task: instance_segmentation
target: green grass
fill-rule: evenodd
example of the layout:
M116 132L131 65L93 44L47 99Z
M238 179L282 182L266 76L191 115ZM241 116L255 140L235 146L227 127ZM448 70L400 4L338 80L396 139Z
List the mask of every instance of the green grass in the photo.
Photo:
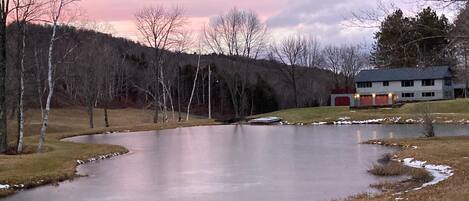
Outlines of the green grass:
M284 110L255 116L254 117L258 117L277 116L290 123L302 123L325 122L330 122L337 121L339 118L348 117L352 120L363 120L398 117L402 117L400 123L404 123L406 119L415 119L419 118L423 107L425 106L429 106L430 112L434 114L435 120L442 123L449 121L454 121L469 120L469 100L461 99L456 100L440 101L421 103L410 103L406 104L400 108L384 109L364 109L352 110L347 107L325 107L305 108Z

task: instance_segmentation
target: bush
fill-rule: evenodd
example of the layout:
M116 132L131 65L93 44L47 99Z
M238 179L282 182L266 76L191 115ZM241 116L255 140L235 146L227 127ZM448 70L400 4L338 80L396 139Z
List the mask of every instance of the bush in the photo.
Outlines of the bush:
M369 172L374 175L379 176L397 176L404 175L406 174L408 170L407 167L397 162L390 162L386 164L374 164L372 168L367 172Z
M433 122L432 112L429 104L427 103L425 104L423 104L419 107L422 118L423 131L424 136L429 138L431 137L435 137L434 127Z

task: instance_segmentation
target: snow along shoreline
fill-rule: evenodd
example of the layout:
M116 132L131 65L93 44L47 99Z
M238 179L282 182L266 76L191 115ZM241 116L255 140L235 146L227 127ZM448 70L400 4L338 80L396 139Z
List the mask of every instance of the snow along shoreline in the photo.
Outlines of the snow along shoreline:
M104 155L97 156L86 160L76 160L77 167L80 165L99 161L112 158L118 156L125 154L126 153L116 153L118 152ZM4 184L0 184L0 190L5 190L14 189L18 190L26 188L27 187L23 184L15 185ZM33 182L39 185L43 185L44 184L44 180L40 180L35 182Z
M401 162L406 166L414 168L424 169L430 173L433 176L433 180L429 182L425 183L420 187L412 189L415 191L420 190L426 187L438 184L439 183L450 178L450 177L454 175L454 173L451 167L449 166L443 165L439 165L427 164L427 161L420 161L416 160L413 158L406 158L404 159L399 161Z
M397 116L394 117L388 117L375 119L361 120L354 120L350 117L341 117L334 121L327 121L307 123L293 123L286 121L280 121L279 124L282 125L291 125L304 126L311 125L315 126L320 125L339 125L337 126L346 125L360 125L383 124L420 124L424 122L422 118L413 119L411 118L407 119ZM465 125L469 124L469 120L463 119L458 121L456 120L448 120L442 121L444 120L434 120L433 123L444 124L456 124Z
M427 161L420 161L413 158L397 159L397 155L393 155L393 160L399 162L408 167L414 168L423 169L430 173L432 175L433 179L429 182L422 184L422 186L409 190L405 191L405 193L412 191L417 191L429 186L435 185L450 178L450 177L454 175L454 171L453 171L452 167L445 165L440 165L428 164ZM371 144L384 146L399 147L409 149L414 149L414 150L419 148L418 146L406 145L400 145L396 143L390 144L377 140L373 140L365 143L367 144ZM403 192L394 194L399 196ZM396 198L397 201L402 199Z

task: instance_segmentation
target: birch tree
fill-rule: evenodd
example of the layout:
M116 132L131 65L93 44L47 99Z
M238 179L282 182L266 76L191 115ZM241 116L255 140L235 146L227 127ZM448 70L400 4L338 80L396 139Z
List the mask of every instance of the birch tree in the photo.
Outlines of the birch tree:
M198 57L197 67L192 89L191 94L188 105L187 109L186 120L187 121L189 121L190 115L190 109L194 95L196 89L198 76L199 75L200 65L200 60L201 58L200 53Z
M48 92L47 99L45 104L44 111L42 118L42 123L37 150L39 153L43 152L44 144L49 121L49 115L51 108L51 102L53 97L55 82L55 72L57 67L57 63L54 57L55 45L57 38L57 30L60 25L60 22L67 9L79 0L50 0L47 6L47 15L51 24L51 35L49 43L48 52L48 59L47 64L48 68L47 79L47 88ZM69 50L65 56L73 50Z
M0 153L6 152L8 147L7 136L7 115L6 92L7 56L7 47L6 43L7 31L7 19L9 12L9 6L10 0L0 0Z
M177 92L178 122L182 122L182 118L181 113L182 113L181 106L181 70L182 63L181 61L183 57L182 56L183 53L187 53L193 47L194 43L194 41L189 32L185 31L179 33L175 42L175 44L172 48L172 49L176 54L175 53L176 58L177 78L177 82L176 86L177 88Z
M27 23L31 22L38 19L42 13L41 13L44 3L37 0L12 0L13 5L14 17L16 28L17 44L16 63L16 67L18 70L18 91L17 116L18 131L17 146L17 153L22 153L23 149L24 139L24 125L25 121L24 116L24 94L25 90L24 81L24 74L25 68L24 64L27 32Z
M158 123L160 103L160 84L164 82L164 70L162 67L165 52L175 43L175 36L179 34L186 23L186 19L183 14L183 10L179 7L175 7L171 9L167 9L162 6L158 6L154 7L146 7L142 9L135 14L137 28L141 35L145 44L153 48L153 90L149 89L145 89L146 92L152 94L150 95L154 100L154 115L153 122ZM162 98L166 98L164 93ZM163 93L167 92L163 89Z

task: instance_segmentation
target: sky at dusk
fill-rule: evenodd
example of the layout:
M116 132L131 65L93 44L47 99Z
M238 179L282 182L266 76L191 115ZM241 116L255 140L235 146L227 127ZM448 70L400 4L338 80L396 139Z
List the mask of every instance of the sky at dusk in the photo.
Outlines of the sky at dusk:
M354 12L376 8L376 0L81 0L80 6L88 20L110 24L114 35L137 40L139 34L135 27L134 20L134 13L143 7L151 5L162 5L169 7L177 5L182 6L188 19L190 28L193 33L198 33L204 25L208 23L210 19L218 15L225 13L234 7L241 9L249 9L255 11L266 24L267 22L272 38L277 39L296 33L310 34L319 39L322 43L329 44L362 43L371 43L373 34L377 30L368 28L361 28L354 26L350 26L347 20L351 15ZM422 7L411 0L394 0L395 5L411 13L416 11Z

